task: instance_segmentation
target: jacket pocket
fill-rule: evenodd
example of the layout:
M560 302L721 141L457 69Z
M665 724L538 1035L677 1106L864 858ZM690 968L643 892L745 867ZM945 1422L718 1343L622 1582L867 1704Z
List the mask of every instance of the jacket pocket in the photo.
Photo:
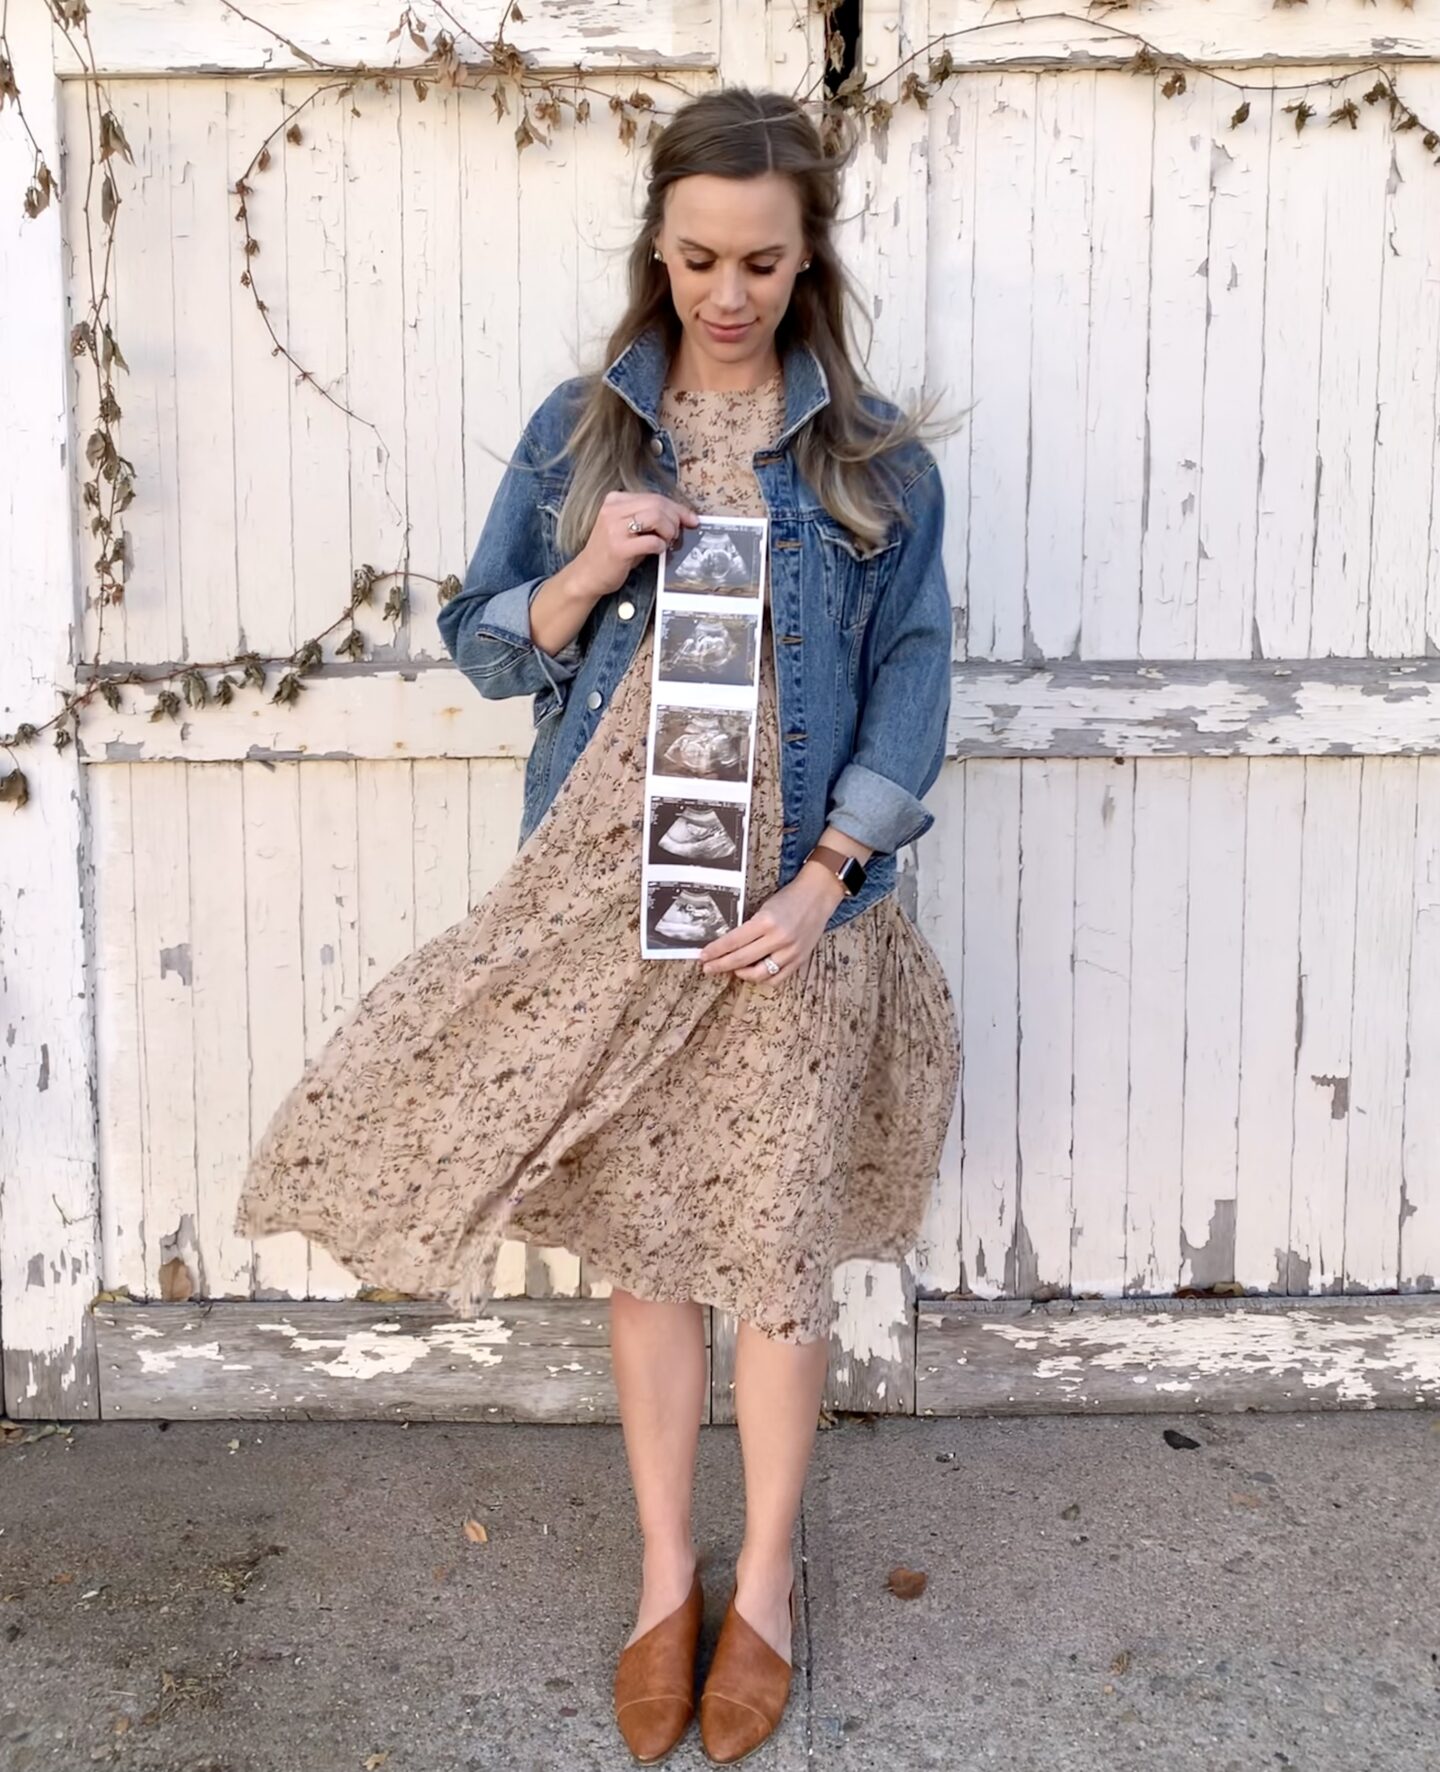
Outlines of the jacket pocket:
M848 531L827 516L818 522L817 531L824 581L826 614L844 634L857 636L868 623L881 576L888 568L889 557L898 543L898 536L866 554Z

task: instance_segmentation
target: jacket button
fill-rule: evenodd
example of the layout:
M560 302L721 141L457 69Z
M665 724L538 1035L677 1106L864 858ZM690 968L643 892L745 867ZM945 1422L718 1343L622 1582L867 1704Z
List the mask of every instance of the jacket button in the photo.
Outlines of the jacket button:
M635 611L635 606L633 602L626 600L618 605L617 612L619 619L627 621L633 618Z
M664 447L662 439L657 435L652 437L650 445L652 454L658 457L662 455Z
M587 707L593 710L597 709L602 705L603 697L601 693L597 690L593 690L587 695L586 702Z

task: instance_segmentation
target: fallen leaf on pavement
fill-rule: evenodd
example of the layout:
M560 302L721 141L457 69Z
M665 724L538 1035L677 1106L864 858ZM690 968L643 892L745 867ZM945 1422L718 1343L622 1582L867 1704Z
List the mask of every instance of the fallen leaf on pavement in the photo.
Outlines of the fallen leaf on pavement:
M887 1579L887 1585L892 1594L901 1599L911 1599L918 1598L926 1588L928 1578L925 1572L911 1570L901 1565L891 1570Z

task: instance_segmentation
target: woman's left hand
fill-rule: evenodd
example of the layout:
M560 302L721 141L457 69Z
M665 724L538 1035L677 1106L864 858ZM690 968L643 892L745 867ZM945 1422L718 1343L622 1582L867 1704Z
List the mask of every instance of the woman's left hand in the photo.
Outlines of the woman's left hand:
M803 867L791 882L774 892L753 916L703 948L698 963L705 974L733 972L741 979L766 985L779 983L808 958L845 891L836 877L816 862ZM779 970L772 974L763 963L765 955L777 961Z

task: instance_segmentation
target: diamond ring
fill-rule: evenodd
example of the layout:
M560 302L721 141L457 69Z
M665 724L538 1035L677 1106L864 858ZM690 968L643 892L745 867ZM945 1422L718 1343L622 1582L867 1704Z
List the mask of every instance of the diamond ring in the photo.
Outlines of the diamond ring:
M765 956L763 962L769 974L773 976L777 974L781 969L779 965L772 956Z
M650 533L649 527L643 524L637 516L631 518L627 525L629 533L636 535Z

